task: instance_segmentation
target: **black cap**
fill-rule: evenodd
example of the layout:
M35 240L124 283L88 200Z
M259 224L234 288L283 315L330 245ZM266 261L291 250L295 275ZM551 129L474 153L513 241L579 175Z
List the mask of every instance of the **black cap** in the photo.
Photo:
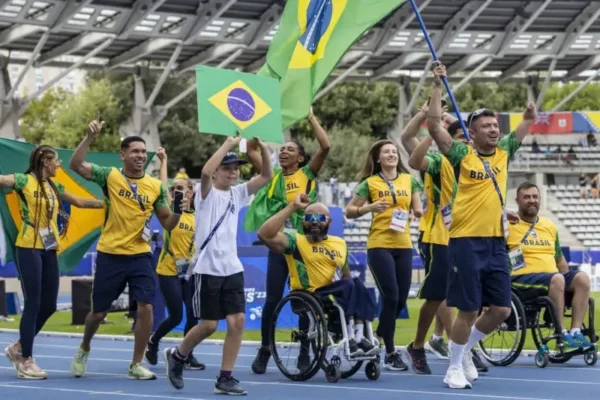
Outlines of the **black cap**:
M240 158L239 157L236 152L232 151L228 151L221 163L221 165L227 165L236 164L240 165L247 164L248 162Z

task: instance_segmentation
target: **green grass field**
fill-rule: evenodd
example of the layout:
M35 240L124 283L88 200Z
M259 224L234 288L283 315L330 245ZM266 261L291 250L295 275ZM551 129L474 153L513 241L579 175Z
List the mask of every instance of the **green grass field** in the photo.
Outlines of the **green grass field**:
M422 301L417 299L409 299L408 303L410 319L397 320L395 340L396 345L404 346L414 339L419 311ZM83 326L71 325L71 311L62 311L54 314L46 324L43 330L45 332L83 333ZM125 313L111 313L108 317L108 321L100 327L98 334L119 335L133 335L130 332L132 321L125 318ZM18 329L20 318L19 316L11 316L16 320L12 322L6 322L0 321L0 328L11 329ZM260 331L256 330L249 330L244 333L244 340L253 341L260 341ZM535 349L530 333L528 331L525 349ZM216 332L212 338L215 339L224 339L226 332ZM181 338L183 333L176 333L167 335L170 337ZM600 293L592 293L597 303L600 298ZM600 312L597 307L595 314L596 320L600 317ZM569 326L570 321L566 320L565 324ZM374 321L374 328L376 327L377 321Z

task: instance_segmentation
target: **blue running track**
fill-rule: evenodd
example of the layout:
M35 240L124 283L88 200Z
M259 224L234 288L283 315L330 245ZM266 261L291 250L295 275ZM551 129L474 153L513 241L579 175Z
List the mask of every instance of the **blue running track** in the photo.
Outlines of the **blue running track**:
M364 374L364 368L349 380L342 380L334 384L327 383L322 372L308 382L293 382L286 379L272 363L265 375L254 375L249 368L256 351L256 345L245 345L241 349L234 375L248 391L247 398L264 400L271 399L330 399L359 400L372 395L375 400L394 399L427 400L466 399L562 400L572 397L582 400L600 400L600 365L592 367L586 366L582 358L578 357L566 364L549 366L544 369L537 368L532 357L522 357L509 367L492 368L475 383L472 390L450 390L442 382L448 363L428 355L432 372L429 376L415 375L411 372L389 372L383 369L379 381L369 381ZM193 352L199 360L207 364L206 371L184 371L185 387L181 392L173 389L165 379L164 363L160 357L158 366L151 368L159 375L156 381L135 381L127 379L127 370L131 359L133 342L120 339L97 338L93 341L86 377L77 379L70 376L70 364L79 343L79 338L41 335L35 341L34 356L38 364L48 372L49 380L37 381L19 380L7 359L2 356L0 362L0 399L82 400L87 399L117 400L132 399L212 399L222 397L213 393L215 378L219 372L222 346L216 342L201 345ZM16 333L0 331L0 346L1 350L17 338ZM161 345L161 349L174 344L166 342Z

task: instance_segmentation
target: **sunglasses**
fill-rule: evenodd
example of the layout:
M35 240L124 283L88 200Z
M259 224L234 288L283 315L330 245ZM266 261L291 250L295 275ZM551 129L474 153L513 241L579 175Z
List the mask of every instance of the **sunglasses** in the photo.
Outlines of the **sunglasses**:
M308 223L316 222L318 223L325 222L329 219L328 218L327 216L323 214L305 214L304 219L305 222L310 222Z
M475 111L471 113L468 119L467 124L467 128L471 129L470 128L473 122L478 118L484 114L494 114L491 110L483 108Z

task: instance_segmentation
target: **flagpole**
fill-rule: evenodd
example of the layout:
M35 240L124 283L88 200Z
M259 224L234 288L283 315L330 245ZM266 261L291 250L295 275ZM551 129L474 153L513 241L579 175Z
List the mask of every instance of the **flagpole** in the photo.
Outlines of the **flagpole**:
M430 49L434 61L439 61L438 57L433 44L431 40L426 27L415 2L415 0L409 0L410 3L414 11L417 20L423 32L426 41ZM448 81L445 75L442 79L447 91L448 96L451 102L466 139L470 141L471 139L468 133L468 130L464 122Z

